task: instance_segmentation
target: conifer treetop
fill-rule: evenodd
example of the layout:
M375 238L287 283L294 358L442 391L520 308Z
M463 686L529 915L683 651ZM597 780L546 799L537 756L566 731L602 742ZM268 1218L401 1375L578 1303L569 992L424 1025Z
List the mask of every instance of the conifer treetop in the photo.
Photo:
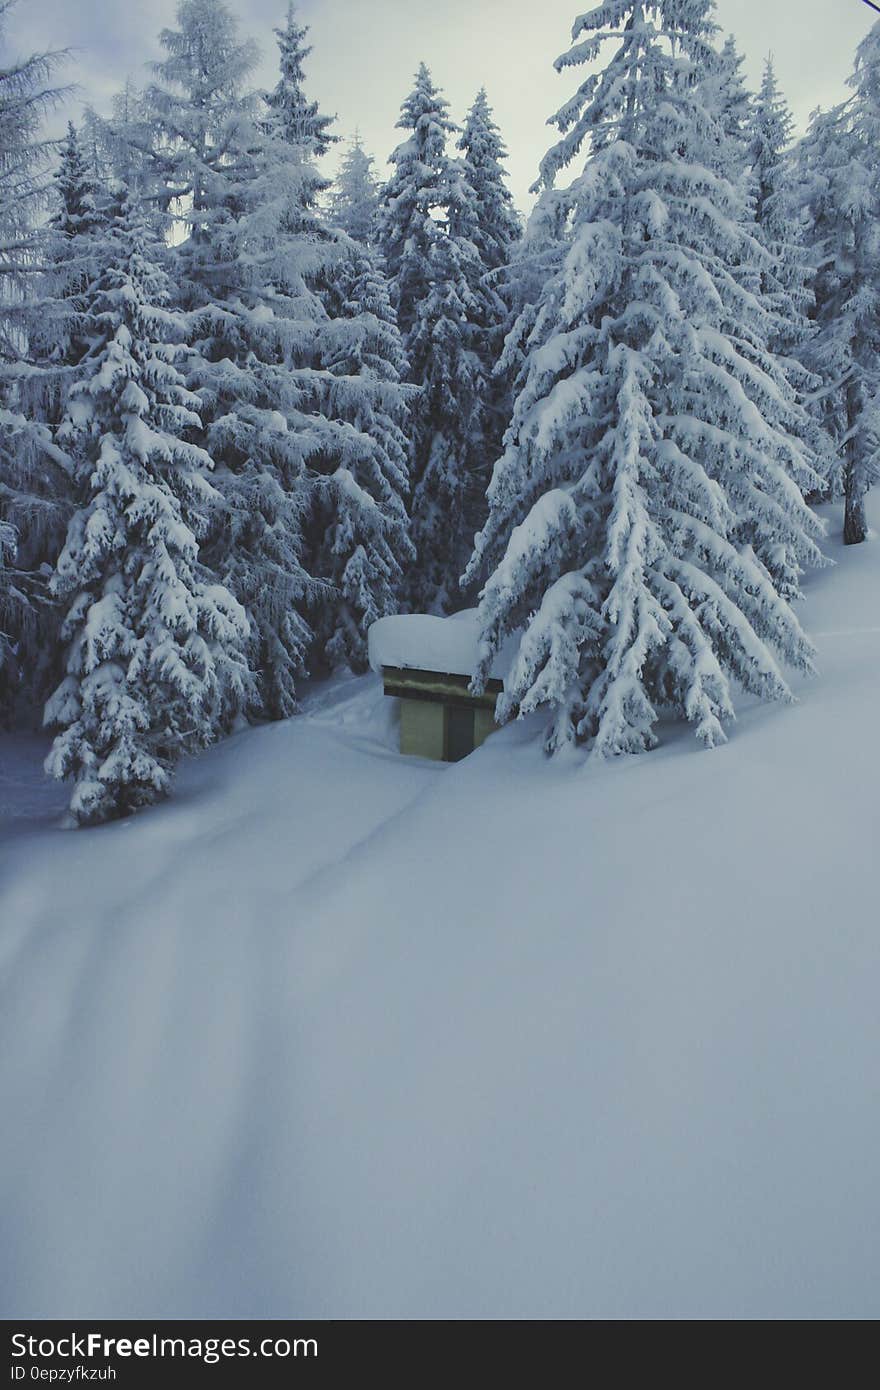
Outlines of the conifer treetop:
M60 204L50 219L51 225L63 234L71 236L87 231L96 224L96 190L94 174L82 150L78 134L73 122L69 120L55 181L55 186Z
M413 89L402 104L397 126L411 133L391 153L392 174L382 190L378 223L379 241L392 285L392 296L398 316L399 325L405 340L414 324L418 304L424 299L431 281L429 262L437 219L447 221L453 191L450 184L450 162L446 149L447 137L458 131L448 115L449 104L436 86L425 63L420 64Z
M267 104L274 115L281 135L292 144L303 148L308 157L323 156L340 137L329 130L336 117L321 114L317 102L308 102L304 90L305 75L304 62L313 49L305 42L310 27L297 24L295 7L291 0L288 6L285 26L274 30L280 52L281 75L274 89L266 97Z
M400 144L390 157L394 164L404 164L417 153L436 158L444 153L446 136L457 131L458 127L448 117L449 104L434 82L429 68L423 61L416 72L414 88L401 105L400 115L396 123L397 128L413 131L413 138Z
M671 85L681 44L684 39L689 63L718 69L718 54L712 43L718 28L711 16L714 0L610 0L579 16L572 27L572 46L555 60L556 72L594 62L611 40L618 45L604 69L587 75L573 96L548 121L563 135L543 159L532 192L552 187L556 177L586 146L598 150L611 138L629 142L637 129L634 87L635 59L640 55L650 67L654 84ZM642 70L641 81L647 80L648 72Z
M379 203L379 184L373 169L374 159L364 148L359 131L356 131L343 155L329 200L331 221L364 246L370 244L375 234L375 221Z
M159 42L169 55L151 66L161 81L183 90L191 109L214 109L231 99L240 97L245 83L258 61L259 51L253 39L240 40L238 32L238 20L226 0L178 0L176 15L178 29L164 28L159 35Z
M457 145L462 154L462 174L472 191L472 209L473 225L467 232L477 247L485 269L494 270L508 263L511 248L521 235L519 220L514 209L512 196L506 182L505 164L507 151L493 116L485 88L481 88L466 117Z
M52 86L52 77L68 56L65 50L47 50L18 61L9 61L0 66L0 275L18 280L27 270L34 226L51 190L50 169L60 143L43 132L44 118L65 99L71 88ZM0 45L4 44L7 16L18 0L0 0Z

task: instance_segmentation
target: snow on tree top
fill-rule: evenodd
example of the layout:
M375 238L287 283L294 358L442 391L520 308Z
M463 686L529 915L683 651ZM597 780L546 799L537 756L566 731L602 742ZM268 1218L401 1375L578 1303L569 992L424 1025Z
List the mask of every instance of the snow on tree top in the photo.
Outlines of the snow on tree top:
M477 609L468 609L448 617L441 617L424 614L388 615L373 623L368 633L369 661L372 669L380 675L383 667L418 669L457 675L473 675L481 656L480 632ZM491 678L504 679L516 653L519 637L518 632L504 643L495 657L488 674Z

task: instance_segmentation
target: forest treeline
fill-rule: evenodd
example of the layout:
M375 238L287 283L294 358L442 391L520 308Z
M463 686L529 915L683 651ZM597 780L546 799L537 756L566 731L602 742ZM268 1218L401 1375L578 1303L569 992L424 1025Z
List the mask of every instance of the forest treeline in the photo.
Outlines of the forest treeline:
M458 123L425 64L402 106L386 181L357 137L345 143L307 87L308 34L292 6L277 28L278 78L269 91L253 86L257 52L226 0L181 0L146 84L127 83L107 116L89 109L61 142L45 135L48 116L63 100L64 53L48 52L0 67L0 713L7 724L53 729L47 772L70 781L72 820L92 825L162 797L179 758L246 722L294 715L303 679L366 666L366 631L375 619L400 610L445 613L478 604L483 641L473 688L480 689L503 642L518 633L517 653L497 709L501 720L544 709L549 750L579 742L600 757L652 747L661 715L683 716L708 747L723 741L736 690L789 700L788 671L811 671L814 651L795 614L804 570L824 564L817 501L843 498L847 543L866 539L865 495L877 472L880 365L880 25L858 47L848 100L815 116L799 141L769 60L758 93L748 91L734 38L720 42L710 0L611 0L579 17L556 67L574 78L523 222L505 183L505 146L484 89ZM0 0L0 35L12 3Z

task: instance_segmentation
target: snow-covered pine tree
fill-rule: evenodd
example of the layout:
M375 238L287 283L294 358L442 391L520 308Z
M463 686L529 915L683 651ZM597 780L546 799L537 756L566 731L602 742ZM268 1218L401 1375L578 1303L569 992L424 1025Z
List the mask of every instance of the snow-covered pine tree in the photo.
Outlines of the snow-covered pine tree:
M331 223L346 232L352 239L365 246L371 246L375 240L379 198L379 185L373 169L374 159L364 149L358 132L343 156L329 199L329 214Z
M428 286L407 341L411 380L420 386L421 393L412 415L413 469L412 536L417 558L409 583L410 602L416 611L448 614L465 605L459 582L471 550L486 480L483 446L487 433L487 405L490 396L489 370L476 349L475 325L481 306L473 287L478 278L479 260L472 244L435 224L427 230L428 249L425 266Z
M335 320L328 330L324 366L347 383L336 409L372 447L353 456L351 467L340 466L319 479L309 525L314 548L310 558L310 571L332 586L333 600L323 603L313 616L315 664L328 668L345 664L358 672L367 669L367 631L373 621L399 610L404 576L414 558L406 506L409 493L409 413L418 388L402 385L407 367L387 283L376 251L356 243L333 276L339 300ZM353 393L350 378L362 381L369 388Z
M186 390L180 370L182 322L169 311L170 288L149 221L122 195L108 228L116 252L94 286L93 320L101 335L89 356L89 373L71 389L62 429L78 469L85 500L73 517L52 581L53 590L68 606L61 633L66 645L66 675L46 707L46 724L60 728L45 766L51 775L74 781L69 811L76 824L93 824L123 815L166 794L173 766L184 751L206 745L245 701L250 677L241 651L248 632L244 611L227 590L207 577L199 563L197 537L206 511L218 500L207 477L212 459L187 439L199 427L198 400Z
M265 97L273 117L276 134L291 146L301 150L305 158L312 159L324 155L339 138L329 130L335 118L321 113L317 102L308 102L304 92L304 62L313 49L305 43L309 28L296 24L296 11L292 0L288 7L285 27L275 29L280 51L280 78L274 89Z
M12 286L20 287L33 270L35 259L35 237L41 212L49 190L49 173L58 143L43 133L44 118L65 95L65 90L50 85L53 75L68 56L63 51L45 51L21 60L11 59L0 68L0 279L5 299L11 296ZM7 17L18 0L0 0L0 43L5 49Z
M767 58L761 85L753 103L750 128L749 155L756 222L771 259L761 272L761 299L775 311L776 323L769 340L773 350L787 358L800 358L812 331L809 314L814 302L809 286L812 271L804 242L803 225L797 201L790 157L793 121L788 105L778 86L772 59Z
M808 360L825 381L819 399L822 421L836 443L842 464L845 505L844 542L852 545L866 540L865 494L880 475L880 147L880 22L876 23L859 45L850 84L854 94L843 104L827 113L817 112L797 155L808 222L808 250L817 268L812 284L816 330Z
M82 154L75 128L70 123L50 193L50 216L39 237L39 261L27 283L27 291L9 312L21 344L21 360L9 369L9 380L15 379L18 411L25 425L20 434L16 457L22 477L14 504L21 517L18 557L33 599L34 619L19 647L26 678L21 691L31 720L36 720L50 688L57 682L60 612L45 583L59 556L74 498L72 467L56 436L66 397L94 340L95 328L89 313L89 289L99 272L101 251L106 249L94 182ZM14 498L11 482L7 484L7 500Z
M61 148L58 167L54 177L54 186L57 197L57 206L50 219L50 226L70 241L91 231L98 220L95 174L82 150L78 133L72 121L68 121L67 136Z
M505 164L507 153L485 91L482 87L467 114L457 145L462 154L462 174L473 195L470 205L464 209L473 216L469 226L452 227L458 234L468 234L478 253L483 267L490 273L499 271L509 264L513 250L521 235L521 227L506 180Z
M811 460L792 430L798 407L765 342L766 314L730 267L752 260L741 192L721 174L723 127L704 78L717 74L710 1L611 0L576 20L570 49L555 64L560 72L614 49L604 70L592 72L554 119L563 136L541 163L541 185L548 186L589 141L593 156L568 192L572 231L565 263L545 287L532 328L506 447L489 487L490 513L473 560L496 559L480 601L482 647L474 688L481 688L503 638L522 628L517 655L498 706L501 719L549 707L548 750L581 740L599 757L651 748L660 711L685 715L707 747L724 741L723 723L733 718L733 683L766 698L790 698L780 661L806 671L813 652L779 587L789 587L801 566L818 563L820 526L798 489L812 476Z
M49 428L25 406L33 369L29 361L30 337L37 320L34 285L45 265L45 239L40 220L51 189L49 170L58 144L43 134L43 118L64 94L50 83L65 54L44 51L22 61L5 60L0 68L0 718L29 717L51 645L51 614L40 569L62 525L68 485L63 458L53 444ZM0 45L5 45L5 24L14 0L0 0Z
M408 338L433 279L429 259L436 242L436 217L445 218L449 193L449 172L445 140L457 129L448 117L448 103L433 82L429 69L422 62L416 75L414 89L402 104L398 127L411 133L389 156L394 171L381 193L379 216L379 243L391 285L392 297L407 356L411 356Z
M326 258L317 234L293 246L285 228L295 215L301 222L316 199L320 179L311 166L293 167L262 127L264 109L247 85L257 58L253 44L239 38L237 22L224 0L180 0L176 28L159 34L166 55L146 96L155 126L155 160L169 204L182 210L174 260L182 307L189 312L195 355L187 367L187 385L199 395L204 444L216 462L216 483L226 503L203 550L206 561L244 606L251 620L250 662L260 681L251 715L283 717L296 710L296 680L304 673L312 633L305 616L318 591L305 569L303 525L312 501L305 463L323 445L318 421L310 431L303 418L315 389L291 370L293 363L316 366L321 304L306 282L303 271L324 269Z
M542 187L523 229L522 237L515 249L505 281L505 298L511 305L511 324L495 369L504 377L514 384L521 373L528 351L528 341L539 311L538 307L545 285L560 271L570 244L572 212L572 198L568 188Z
M748 145L752 113L752 98L746 86L742 70L744 62L732 34L727 36L721 48L715 71L704 75L706 101L716 114L721 128L722 138L717 148L723 174L733 182L744 175L748 157Z
M121 89L112 96L110 118L101 115L88 105L84 110L80 130L80 139L91 175L102 185L121 183L134 195L141 197L154 195L151 170L152 162L152 132L149 108L142 90L128 78Z
M821 404L817 410L813 403L821 400L822 373L818 368L813 340L815 329L810 317L815 303L810 283L815 270L805 242L804 221L794 175L791 147L792 116L776 81L772 60L768 58L759 92L753 100L749 144L749 178L757 233L767 254L760 268L758 287L761 300L772 321L767 334L768 346L777 356L799 398L807 403L808 413L803 423L804 437L814 454L823 485L816 499L838 490L840 470L832 439L821 424Z
M464 269L469 273L472 302L469 314L468 348L477 356L486 378L479 388L481 407L471 423L479 432L471 437L471 464L467 490L476 504L469 508L465 529L469 551L472 536L485 520L485 495L493 462L498 456L512 408L512 378L506 362L500 363L504 339L511 326L516 305L507 276L510 263L521 238L521 228L506 181L504 163L507 154L484 89L480 90L466 117L458 143L461 156L449 208L449 235L469 243L477 254L463 257Z
M286 215L285 229L300 239L289 244L295 261L315 240L324 246L325 265L305 281L319 294L324 316L313 342L317 349L316 367L330 376L316 392L314 375L311 382L312 406L321 413L324 434L307 467L311 498L306 524L305 566L318 584L318 602L311 605L308 616L312 634L309 653L310 667L324 670L344 664L359 672L367 667L367 630L373 621L399 608L402 572L413 556L405 504L409 484L406 428L412 392L400 383L405 360L380 258L369 248L329 230L317 209L317 196L329 186L316 172L314 159L339 137L325 134L330 121L309 104L307 125L289 120L290 102L271 108L268 132L295 170L298 182ZM287 69L287 49L280 33L282 79Z
M380 445L353 421L367 418L371 401L384 410L397 386L373 373L345 374L337 370L347 342L351 350L365 326L345 313L332 320L336 271L353 245L324 224L316 206L323 179L313 163L314 139L301 146L290 142L284 106L268 107L245 88L255 55L238 37L236 22L224 0L181 0L177 28L160 36L168 54L149 95L157 130L156 164L164 169L164 185L185 207L185 237L175 249L176 271L196 350L187 370L187 382L200 398L205 444L217 464L216 481L226 506L204 549L205 560L243 603L252 621L251 660L260 680L252 714L283 718L296 710L296 689L314 651L316 625L324 627L325 608L340 602L337 590L311 567L317 546L311 530L318 495L326 496L330 477L368 479ZM370 505L361 481L362 505Z
M109 250L102 236L106 223L99 205L95 177L83 153L75 126L70 121L54 181L53 207L44 244L46 269L39 279L40 292L35 308L29 342L31 360L39 364L44 376L54 368L57 381L53 402L46 403L46 412L53 426L59 422L70 375L91 347L92 333L88 317L89 289L100 272L102 251Z
M458 579L470 550L486 469L480 444L491 401L486 345L481 357L478 336L492 290L480 290L484 270L476 243L480 219L476 188L468 180L464 162L447 157L446 140L457 129L447 116L448 104L422 63L412 92L403 104L398 126L412 133L390 156L394 171L382 194L379 218L380 237L409 366L409 381L422 388L412 420L412 539L418 553L408 586L410 605L429 612L448 612L463 605Z

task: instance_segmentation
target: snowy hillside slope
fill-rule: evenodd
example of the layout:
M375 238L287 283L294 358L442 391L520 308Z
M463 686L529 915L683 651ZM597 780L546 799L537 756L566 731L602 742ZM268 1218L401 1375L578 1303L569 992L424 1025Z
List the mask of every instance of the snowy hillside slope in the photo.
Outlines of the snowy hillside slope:
M685 729L669 728L657 753L585 771L580 758L547 763L529 725L504 729L465 762L447 767L397 756L392 711L374 675L317 689L302 718L242 734L183 769L174 802L119 825L64 834L53 827L64 796L38 782L40 743L1 742L0 917L0 1308L5 1316L878 1316L880 1309L880 915L878 911L877 804L880 781L880 543L829 548L839 566L812 577L803 618L818 643L822 673L794 708L743 708L729 745L705 754Z

